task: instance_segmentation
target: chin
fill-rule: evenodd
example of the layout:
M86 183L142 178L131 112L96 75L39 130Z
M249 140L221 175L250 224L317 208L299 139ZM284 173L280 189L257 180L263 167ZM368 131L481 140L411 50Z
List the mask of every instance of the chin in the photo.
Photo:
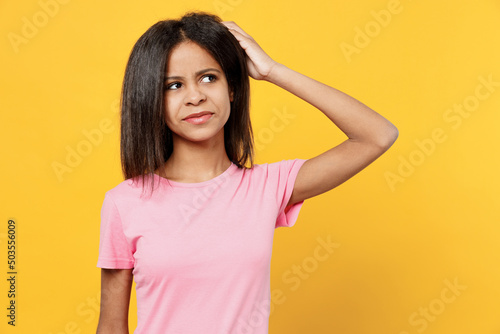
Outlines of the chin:
M182 140L194 142L201 142L206 141L211 139L215 139L218 137L218 133L222 132L222 139L223 137L223 127L221 130L217 132L209 131L198 130L195 136L194 132L190 134L185 133L182 135L176 135Z

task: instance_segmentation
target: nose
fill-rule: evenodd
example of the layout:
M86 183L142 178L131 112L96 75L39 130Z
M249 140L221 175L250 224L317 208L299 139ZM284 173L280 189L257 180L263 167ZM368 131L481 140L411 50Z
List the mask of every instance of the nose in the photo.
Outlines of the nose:
M185 104L192 104L196 105L206 100L206 96L203 92L198 86L193 84L194 85L189 85L185 91L186 92L184 100L185 100Z

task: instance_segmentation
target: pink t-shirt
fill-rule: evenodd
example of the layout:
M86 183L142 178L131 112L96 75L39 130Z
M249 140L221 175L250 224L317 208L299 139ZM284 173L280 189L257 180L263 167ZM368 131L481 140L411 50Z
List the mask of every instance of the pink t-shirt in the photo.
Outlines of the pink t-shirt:
M290 198L298 171L306 160L295 159L255 165L252 169L243 169L232 163L227 170L215 178L199 183L183 183L171 181L154 174L155 189L151 198L147 187L145 195L141 197L142 185L129 178L106 192L101 211L100 240L97 267L132 269L136 285L137 313L138 322L134 334L267 334L270 309L270 265L274 232L276 227L290 227L294 225L304 201L285 207Z

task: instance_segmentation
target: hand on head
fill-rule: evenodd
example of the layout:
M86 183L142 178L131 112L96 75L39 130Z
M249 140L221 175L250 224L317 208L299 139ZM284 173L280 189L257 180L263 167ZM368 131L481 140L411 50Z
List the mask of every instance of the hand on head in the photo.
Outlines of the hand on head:
M234 21L224 21L222 22L235 37L239 42L241 47L245 50L247 57L247 66L251 77L257 80L266 80L269 76L272 70L277 64L269 55L267 55L254 39L244 31Z

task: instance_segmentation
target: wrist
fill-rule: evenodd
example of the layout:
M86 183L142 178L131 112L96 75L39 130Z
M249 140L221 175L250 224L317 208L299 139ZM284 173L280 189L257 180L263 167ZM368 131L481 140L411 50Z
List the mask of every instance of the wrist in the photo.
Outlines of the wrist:
M285 65L275 61L273 65L267 75L264 79L265 80L271 83L275 83L280 71Z

